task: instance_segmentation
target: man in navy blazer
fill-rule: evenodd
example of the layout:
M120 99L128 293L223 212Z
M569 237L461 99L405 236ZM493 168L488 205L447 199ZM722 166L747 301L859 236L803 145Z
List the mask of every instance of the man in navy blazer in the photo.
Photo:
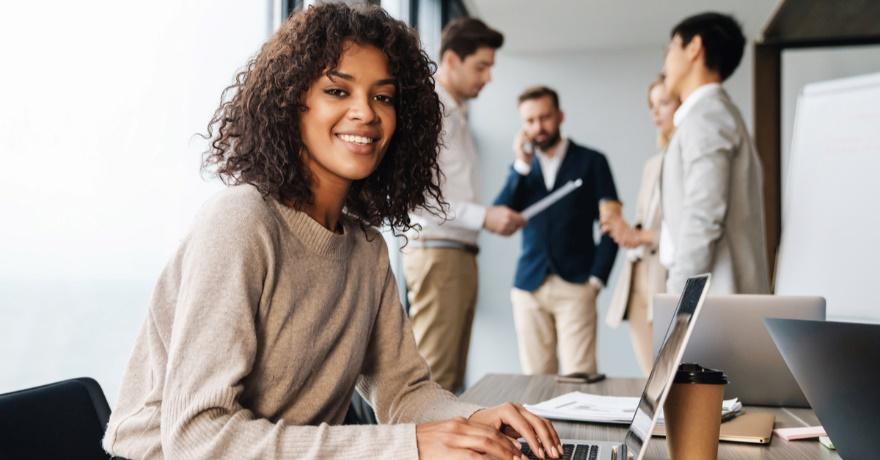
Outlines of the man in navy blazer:
M573 180L581 179L584 184L547 209L531 218L523 229L522 247L511 295L522 369L525 374L567 374L579 372L596 373L596 297L609 278L618 247L608 235L602 235L597 245L593 233L594 223L598 221L600 200L618 200L611 171L604 155L561 136L560 126L564 118L557 93L549 88L541 86L528 89L518 98L522 127L513 145L516 158L505 185L495 201L495 205L505 205L517 211L521 211Z

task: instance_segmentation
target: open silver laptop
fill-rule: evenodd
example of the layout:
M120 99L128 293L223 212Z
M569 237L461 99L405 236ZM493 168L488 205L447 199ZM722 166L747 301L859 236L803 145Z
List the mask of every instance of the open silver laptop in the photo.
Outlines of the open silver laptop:
M622 460L627 459L642 460L659 415L659 410L663 405L706 296L710 281L710 274L705 274L688 279L678 302L674 318L670 320L662 346L642 394L630 426L622 443L575 440L563 440L564 454L561 458L568 460ZM537 459L523 441L523 453L530 459Z
M825 320L825 299L821 297L756 295L712 296L707 297L700 320L700 327L694 333L685 351L683 361L698 363L705 367L723 370L730 380L725 389L725 398L739 398L744 405L756 405L809 407L808 402L765 328L763 320L767 318L779 318L813 320ZM662 295L654 297L654 324L668 324L677 305L676 296ZM664 338L661 330L655 330L653 336L653 348L656 357Z

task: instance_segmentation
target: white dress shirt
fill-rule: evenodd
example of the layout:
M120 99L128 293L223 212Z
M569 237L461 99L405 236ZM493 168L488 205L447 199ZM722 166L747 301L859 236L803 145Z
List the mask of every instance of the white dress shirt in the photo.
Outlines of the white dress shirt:
M708 83L699 87L691 93L679 107L674 114L673 118L674 126L678 127L699 100L722 89L720 83ZM673 266L675 259L674 237L671 232L665 218L661 225L661 230L659 248L659 257L660 261L667 269Z
M440 184L443 197L448 204L446 219L435 216L421 209L411 215L412 222L422 225L421 232L411 231L407 235L415 239L436 239L451 240L473 245L477 244L479 233L483 226L487 208L479 203L479 182L478 169L479 161L472 135L467 123L467 105L457 103L438 82L435 88L443 105L443 131L441 135L443 142L438 159L439 166L444 176Z
M562 137L553 156L548 155L540 149L536 149L536 155L539 162L546 187L548 191L552 190L561 165L568 149L569 142L566 137ZM516 159L514 163L514 169L521 175L528 175L531 171L531 165L520 160Z

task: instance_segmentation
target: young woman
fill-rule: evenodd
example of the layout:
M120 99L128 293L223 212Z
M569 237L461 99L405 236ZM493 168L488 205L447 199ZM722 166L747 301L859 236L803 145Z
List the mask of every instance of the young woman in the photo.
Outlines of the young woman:
M673 116L680 103L676 98L670 96L664 87L662 78L657 78L648 88L648 103L652 120L657 132L657 147L659 151L646 162L636 205L635 226L631 227L620 220L610 233L619 245L627 249L626 261L615 288L606 321L610 327L617 327L623 319L629 320L632 344L640 367L646 376L650 371L653 363L652 346L652 315L651 302L653 295L665 291L665 270L660 263L658 254L659 234L661 225L659 183L663 154L674 130Z
M436 179L441 114L431 75L433 67L412 31L377 8L358 9L331 3L294 16L271 38L230 87L232 97L221 104L207 131L212 143L204 163L230 186L205 205L191 231L161 275L140 332L103 444L108 453L125 458L468 458L516 458L521 454L516 438L522 435L535 449L555 458L562 447L552 424L511 403L486 409L461 402L430 380L428 368L416 350L409 324L399 303L383 240L372 227L386 222L400 231L410 227L408 212L426 203L426 196L441 199ZM355 389L371 403L382 426L340 426Z

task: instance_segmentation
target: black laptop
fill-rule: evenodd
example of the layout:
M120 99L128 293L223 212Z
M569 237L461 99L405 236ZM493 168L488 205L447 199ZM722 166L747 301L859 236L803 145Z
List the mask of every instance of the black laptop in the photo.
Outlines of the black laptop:
M877 447L877 439L880 434L880 340L880 324L869 324L783 319L766 319L765 324L785 361L811 405L841 457L848 460L880 458Z

